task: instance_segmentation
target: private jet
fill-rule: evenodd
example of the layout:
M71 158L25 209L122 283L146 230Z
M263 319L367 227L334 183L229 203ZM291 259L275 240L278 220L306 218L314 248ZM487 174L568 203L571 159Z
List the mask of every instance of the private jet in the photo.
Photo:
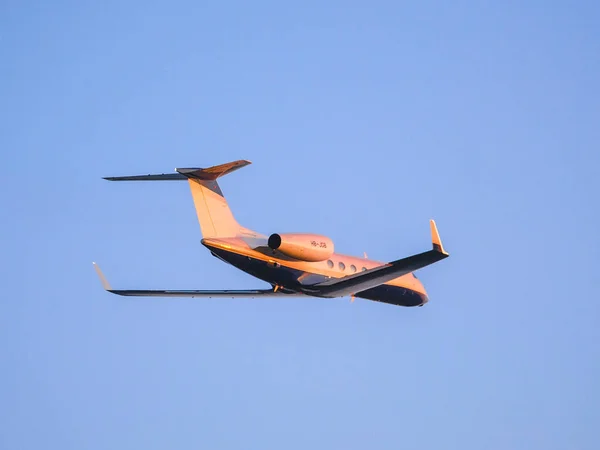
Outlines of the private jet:
M222 177L251 163L245 159L228 163L206 168L179 168L173 173L110 177L103 178L110 181L188 181L202 236L201 243L217 258L271 285L271 289L225 290L134 290L113 289L97 264L93 264L104 289L113 294L124 296L163 297L251 297L287 297L291 296L328 298L349 297L352 302L357 298L406 307L422 306L428 302L428 297L423 285L414 272L448 257L442 243L434 220L430 220L431 250L389 262L370 260L365 253L361 258L335 252L334 243L330 237L311 233L275 233L264 235L241 226L233 215L217 180Z

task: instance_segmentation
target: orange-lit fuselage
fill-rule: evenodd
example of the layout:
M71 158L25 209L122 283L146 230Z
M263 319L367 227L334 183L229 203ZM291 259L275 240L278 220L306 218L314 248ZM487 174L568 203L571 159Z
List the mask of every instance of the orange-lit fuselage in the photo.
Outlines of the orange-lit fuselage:
M340 278L372 268L383 265L384 263L363 258L334 253L326 261L310 262L289 258L265 246L252 247L243 238L206 238L201 241L211 252L216 257L253 276L271 284L284 292L295 293L301 292L306 294L319 296L311 291L311 286L331 278ZM427 302L427 294L421 282L412 274L407 274L373 288L354 293L355 297L404 306L421 306Z

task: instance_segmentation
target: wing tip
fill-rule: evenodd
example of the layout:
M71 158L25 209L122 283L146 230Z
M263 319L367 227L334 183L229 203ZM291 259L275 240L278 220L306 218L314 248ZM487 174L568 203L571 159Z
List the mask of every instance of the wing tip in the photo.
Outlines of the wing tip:
M102 272L100 268L96 262L92 262L93 265L102 285L103 289L107 291L111 291L112 289L111 285L110 284Z
M434 250L443 254L449 257L449 255L445 250L442 243L436 224L434 219L430 219L430 224L432 244Z

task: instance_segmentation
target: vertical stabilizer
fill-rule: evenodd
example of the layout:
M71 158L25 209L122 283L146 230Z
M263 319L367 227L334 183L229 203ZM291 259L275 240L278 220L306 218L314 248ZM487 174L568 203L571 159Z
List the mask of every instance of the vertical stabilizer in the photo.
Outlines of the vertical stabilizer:
M226 200L223 195L221 189L216 181L207 181L190 178L189 183L196 211L202 234L204 238L215 237L233 237L239 234L242 228L236 220L233 215Z
M194 203L203 238L233 237L239 235L241 231L246 230L235 219L216 179L249 164L249 161L241 160L203 169L176 169L177 172L187 177Z

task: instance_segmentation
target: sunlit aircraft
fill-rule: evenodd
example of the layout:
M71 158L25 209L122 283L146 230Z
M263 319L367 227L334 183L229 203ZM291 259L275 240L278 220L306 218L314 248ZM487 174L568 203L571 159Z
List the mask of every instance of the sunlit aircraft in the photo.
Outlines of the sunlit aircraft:
M326 298L346 297L366 299L401 306L422 306L429 300L422 284L413 272L450 256L443 248L434 220L430 221L432 249L428 251L386 263L368 259L365 253L363 258L350 256L334 252L334 244L330 238L322 235L305 233L274 233L268 236L250 230L242 226L236 221L218 184L217 179L249 164L245 159L208 168L184 168L170 174L105 177L111 181L134 181L183 180L189 183L202 235L201 243L208 248L213 256L271 285L271 289L237 290L130 290L112 289L95 262L94 266L105 290L114 294L126 296L183 297L270 297L307 296Z

